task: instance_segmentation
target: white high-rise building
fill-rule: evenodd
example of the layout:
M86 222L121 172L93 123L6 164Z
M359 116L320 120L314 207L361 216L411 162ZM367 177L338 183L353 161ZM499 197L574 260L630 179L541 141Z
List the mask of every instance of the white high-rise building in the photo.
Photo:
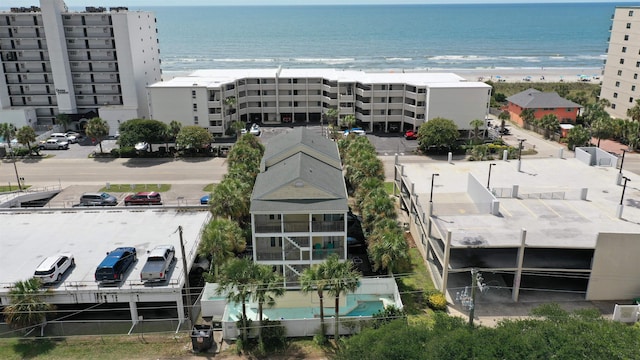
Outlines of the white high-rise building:
M613 118L627 118L627 110L635 106L636 102L640 97L640 6L617 6L612 18L606 64L604 70L600 97L609 101L612 106L606 109Z
M63 0L40 0L40 7L14 8L0 13L0 113L4 122L10 122L18 127L26 125L48 127L55 124L57 114L67 114L80 124L92 117L99 116L108 122L113 134L117 131L119 121L149 117L146 86L161 80L160 58L155 15L151 12L131 11L123 7L89 7L80 12L69 11Z

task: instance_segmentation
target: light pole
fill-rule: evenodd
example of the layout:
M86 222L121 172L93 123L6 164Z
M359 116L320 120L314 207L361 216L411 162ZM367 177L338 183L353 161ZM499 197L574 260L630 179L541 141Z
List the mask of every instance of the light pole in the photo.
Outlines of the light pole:
M496 165L496 163L490 163L489 166L488 178L487 183L487 189L490 190L490 182L491 174L491 170L494 165Z
M12 148L10 148L11 153L13 162L14 169L15 171L16 177L18 184L19 191L22 192L23 188L22 190L21 180L20 176L19 176L17 168L15 155Z
M432 175L431 186L429 202L429 216L431 216L433 212L433 196L434 180L436 176L439 176L439 173L433 173Z
M620 218L622 217L623 207L624 207L623 203L627 182L630 181L630 178L623 176L622 175L622 179L624 179L623 188L621 196L619 205L618 206L617 217Z
M519 143L518 163L518 165L517 169L519 173L521 170L521 156L522 152L523 144L526 140L527 139L518 139Z
M620 185L622 181L623 176L622 173L625 156L625 155L627 151L626 149L621 149L622 151L622 156L620 165L619 172L617 176L617 185Z

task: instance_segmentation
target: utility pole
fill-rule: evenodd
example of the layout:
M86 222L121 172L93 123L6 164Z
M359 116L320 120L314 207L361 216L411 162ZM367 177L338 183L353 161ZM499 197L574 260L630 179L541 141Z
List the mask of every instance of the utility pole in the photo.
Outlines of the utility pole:
M183 239L183 231L182 226L179 226L178 229L179 234L183 268L185 283L185 287L187 302L186 301L187 311L187 315L190 327L193 323L191 302L190 287L188 272L187 265L185 250Z
M471 295L468 294L468 287L466 287L463 293L458 292L456 298L457 301L461 301L462 305L469 309L469 326L473 328L473 324L475 313L476 294L477 294L476 287L482 292L486 291L489 288L483 282L483 278L478 270L472 267L471 272L472 281L471 286Z

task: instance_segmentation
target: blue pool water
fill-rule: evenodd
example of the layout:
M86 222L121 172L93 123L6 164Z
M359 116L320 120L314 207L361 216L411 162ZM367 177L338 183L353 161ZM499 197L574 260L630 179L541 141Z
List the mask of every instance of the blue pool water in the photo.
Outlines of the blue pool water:
M346 299L346 305L341 306L340 311L340 316L354 317L365 316L371 316L385 308L383 300L384 299L392 303L393 299L385 295L357 295L349 294ZM301 319L306 319L319 318L320 314L320 310L319 306L296 307L270 308L265 306L263 310L264 317L272 320ZM330 297L325 299L324 317L332 317L336 314L333 308L334 299ZM233 320L237 320L241 311L241 304L230 304L231 308L228 315ZM250 318L258 318L257 307L247 306L247 316Z

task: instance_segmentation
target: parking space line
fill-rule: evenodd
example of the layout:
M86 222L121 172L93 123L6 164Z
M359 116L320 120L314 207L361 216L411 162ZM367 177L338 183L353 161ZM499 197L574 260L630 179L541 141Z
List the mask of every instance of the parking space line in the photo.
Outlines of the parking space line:
M552 212L558 216L558 217L562 218L562 215L560 214L551 207L542 199L536 199Z

